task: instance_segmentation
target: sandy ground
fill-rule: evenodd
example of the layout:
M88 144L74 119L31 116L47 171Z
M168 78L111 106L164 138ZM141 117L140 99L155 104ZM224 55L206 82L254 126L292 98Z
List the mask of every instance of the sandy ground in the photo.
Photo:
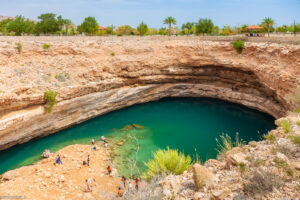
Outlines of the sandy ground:
M10 197L15 196L24 197L27 199L37 199L41 200L62 199L110 199L115 196L121 183L120 178L115 176L113 177L108 175L106 167L110 164L109 153L109 149L105 149L100 142L96 150L92 150L90 145L71 145L51 155L50 158L44 159L34 165L23 167L13 171L11 171L6 175L9 180L3 181L0 185L0 196L6 196ZM90 178L92 181L92 192L86 192L87 186L85 180ZM54 165L57 154L60 154L63 164L61 165ZM86 160L88 155L90 155L90 167L82 164L83 160ZM112 171L116 174L115 170Z

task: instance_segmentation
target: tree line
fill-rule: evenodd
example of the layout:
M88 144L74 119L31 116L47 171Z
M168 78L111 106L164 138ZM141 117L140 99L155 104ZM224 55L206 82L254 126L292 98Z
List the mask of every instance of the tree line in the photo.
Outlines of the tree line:
M7 19L0 21L0 33L3 35L76 35L80 34L91 35L119 35L117 36L126 35L199 35L231 35L244 33L247 26L247 24L236 27L232 27L228 25L225 25L221 28L215 25L214 24L211 19L205 18L201 18L196 22L185 22L180 29L177 25L177 22L175 18L170 16L163 20L163 24L168 26L159 29L149 28L146 23L142 22L135 28L128 25L124 25L117 27L111 26L99 28L99 24L94 17L86 17L82 23L77 27L70 19L65 19L60 15L58 16L52 13L45 13L38 17L39 21L33 21L21 16L17 16L13 19ZM275 21L271 18L268 17L263 19L259 25L265 28L268 33L277 32L296 32L300 31L300 24L292 25L285 25L274 27Z

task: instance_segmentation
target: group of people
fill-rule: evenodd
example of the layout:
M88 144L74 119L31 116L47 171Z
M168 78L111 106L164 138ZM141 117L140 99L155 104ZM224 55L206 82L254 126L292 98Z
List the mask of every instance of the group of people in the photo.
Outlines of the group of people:
M118 195L119 197L123 197L124 194L126 190L126 180L127 180L123 175L121 179L123 191L120 186L118 189ZM137 178L133 178L135 183L135 188L137 192L139 188L139 181L141 181ZM128 193L132 193L133 191L132 187L132 183L133 182L129 181L128 186Z
M126 192L126 181L127 179L123 176L122 175L121 182L121 187L118 188L118 195L119 197L123 197ZM92 187L91 186L92 181L90 178L85 180L87 187L87 192L91 192L92 191ZM45 158L49 158L50 156L50 151L51 150L47 149L43 152L42 157ZM137 192L139 188L139 181L141 181L137 178L133 178L135 184L135 188ZM63 163L59 154L56 157L55 164L63 164ZM129 193L133 192L132 185L133 181L129 181L128 184L128 193ZM83 165L91 166L90 165L90 155L88 155L86 161L83 161ZM105 142L104 143L105 148L109 147L108 146L108 143L105 137L103 136L101 136L101 141ZM112 166L110 165L107 167L108 175L111 175L112 171ZM92 149L95 150L96 150L95 141L94 137L92 140Z

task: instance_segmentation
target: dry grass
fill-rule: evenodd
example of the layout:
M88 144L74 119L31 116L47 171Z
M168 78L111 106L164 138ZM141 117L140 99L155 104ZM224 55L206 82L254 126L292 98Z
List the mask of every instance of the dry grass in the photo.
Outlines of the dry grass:
M243 184L243 191L249 196L259 195L261 196L265 194L266 193L272 192L274 189L275 188L279 188L282 183L280 177L279 177L275 174L272 173L268 171L261 170L257 170L246 176L246 183Z

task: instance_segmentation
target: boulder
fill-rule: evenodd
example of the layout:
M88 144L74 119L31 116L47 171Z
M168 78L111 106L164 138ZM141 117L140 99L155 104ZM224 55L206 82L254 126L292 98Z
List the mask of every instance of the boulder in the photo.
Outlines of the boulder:
M247 164L248 161L246 159L247 156L243 153L239 152L237 153L228 155L226 160L229 159L228 161L232 164L235 165L241 164L239 163Z
M276 154L275 161L280 162L288 162L288 158L282 153L278 152Z
M197 191L203 187L206 186L208 188L212 187L216 180L216 178L214 174L208 169L205 167L201 165L196 163L195 165L194 163L193 169L194 177L194 181L196 188Z
M223 190L213 191L211 196L210 200L224 200L231 192L232 191L228 188L224 188Z
M194 200L210 200L210 199L207 193L200 192L196 192L194 195Z

